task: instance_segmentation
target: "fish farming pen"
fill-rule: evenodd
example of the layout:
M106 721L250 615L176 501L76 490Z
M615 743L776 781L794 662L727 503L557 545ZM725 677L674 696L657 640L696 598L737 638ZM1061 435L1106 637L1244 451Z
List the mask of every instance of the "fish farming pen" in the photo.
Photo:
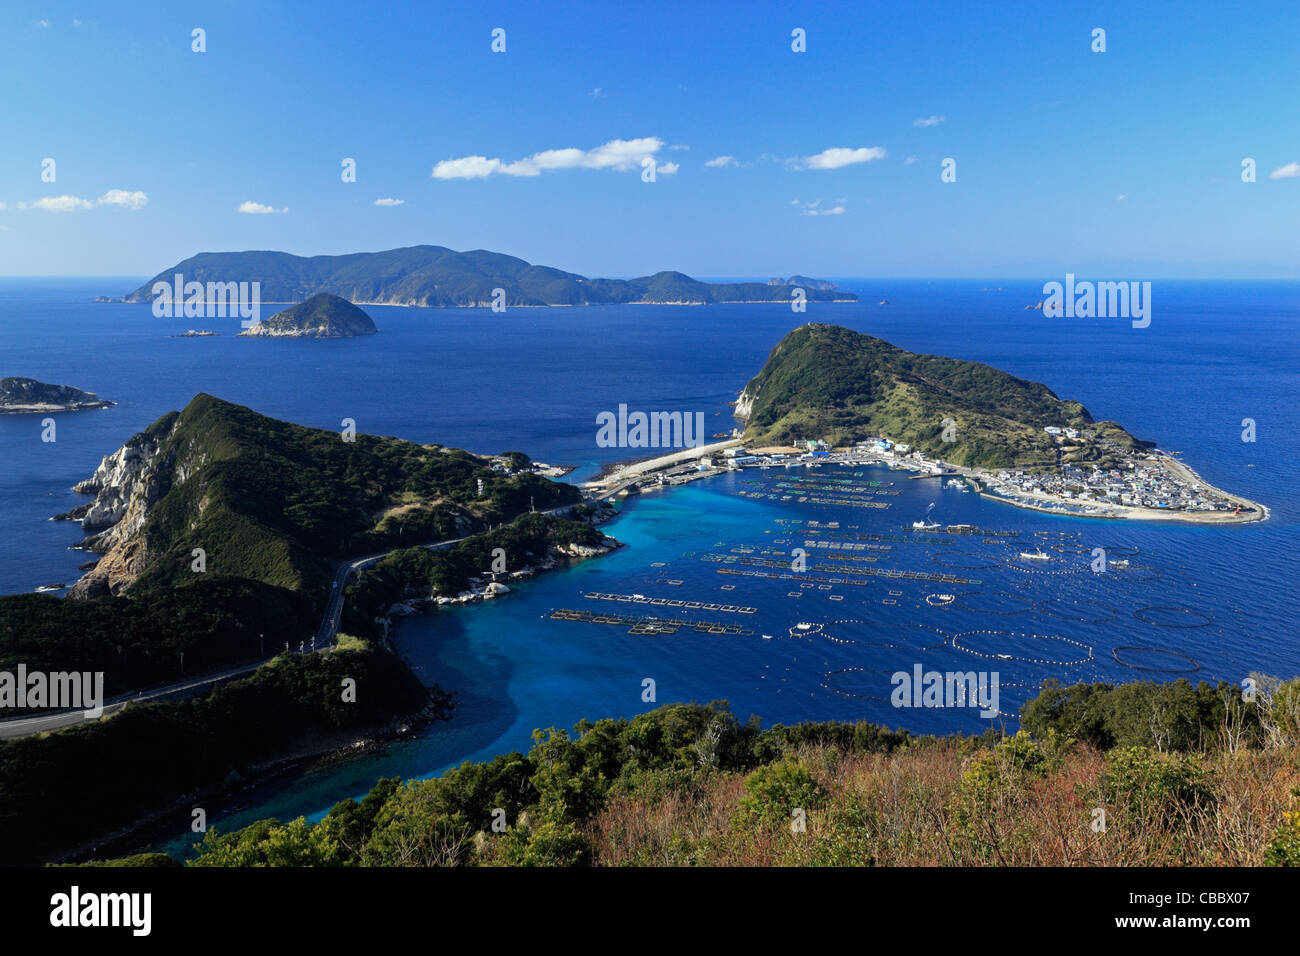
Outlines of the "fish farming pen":
M751 567L758 567L774 569L783 569L790 568L790 561L751 557L740 557L718 554L705 554L700 557L701 561L714 563L735 564ZM807 565L807 570L854 575L869 575L902 576L906 574L922 574L927 572L888 572L877 569L863 568L846 568L827 563L815 563ZM857 558L844 557L840 560L877 561L875 556L865 556ZM920 580L929 580L929 578L914 578ZM825 558L834 558L830 554Z
M846 507L885 509L890 507L892 503L841 498L829 498L804 495L782 494L740 490L737 494L744 497L757 500L795 500L799 503L808 503Z
M914 534L921 534L936 535L940 534L959 535L979 535L991 537L1019 537L1019 532L1011 530L994 530L984 529L971 525L951 525L939 528L904 528Z
M887 552L892 550L892 546L885 544L874 544L870 543L834 540L828 540L808 539L803 542L803 546L807 548L814 548L847 551L872 551Z
M553 620L610 625L629 628L628 634L647 635L673 634L683 630L692 630L698 633L733 636L753 636L753 629L719 622L694 619L689 617L667 618L651 616L593 612L584 610L559 608L552 611L548 616Z
M832 534L818 529L802 529L804 534L820 536L828 540L851 541L864 541L915 544L919 541L915 535L868 533L852 533L844 532ZM948 545L955 544L953 540L942 538L937 538L927 543Z
M727 613L754 614L759 609L752 607L662 598L652 598L642 595L613 594L596 592L587 592L583 597L590 600L602 600L618 602L700 610L717 611Z
M933 582L952 584L981 584L981 580L962 578L954 575L902 570L865 568L859 569L849 569L821 566L813 566L813 570L822 570L855 577L879 577L891 579ZM792 572L788 571L777 573L771 571L749 570L741 570L733 568L719 568L718 573L787 580L814 581L836 584L864 585L868 582L854 580L850 577L823 577L805 572ZM775 565L782 568L786 565Z

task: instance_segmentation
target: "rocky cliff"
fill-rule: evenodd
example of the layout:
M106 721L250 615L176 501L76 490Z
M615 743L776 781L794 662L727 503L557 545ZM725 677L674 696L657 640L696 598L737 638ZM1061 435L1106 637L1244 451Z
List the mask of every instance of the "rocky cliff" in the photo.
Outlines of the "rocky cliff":
M185 481L202 463L186 463L177 468L175 447L163 450L165 436L142 432L102 460L92 477L76 484L73 491L95 496L80 518L83 531L91 532L79 546L104 555L71 589L68 597L83 598L123 593L147 567L154 555L143 532L152 508L174 485ZM179 425L179 417L172 423L172 430Z

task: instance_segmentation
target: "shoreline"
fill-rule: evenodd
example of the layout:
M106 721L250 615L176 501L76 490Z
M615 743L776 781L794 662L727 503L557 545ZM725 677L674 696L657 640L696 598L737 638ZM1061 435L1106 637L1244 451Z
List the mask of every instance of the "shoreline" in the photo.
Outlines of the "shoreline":
M1268 520L1272 514L1267 506L1216 487L1204 479L1189 466L1154 448L1151 453L1183 483L1200 485L1204 489L1253 512L1244 515L1227 512L1187 512L1090 501L1086 508L1080 508L1078 500L1046 495L1036 498L1017 498L988 491L988 486L996 483L996 477L987 471L959 466L937 460L927 460L926 465L942 469L942 477L959 476L976 484L976 490L981 497L1019 508L1060 516L1109 520L1132 520L1213 526L1252 524ZM660 470L706 457L725 448L743 444L744 438L739 438L608 466L594 479L581 485L584 490L602 497L628 490L640 480ZM886 465L916 473L926 474L931 470L914 461L881 458L857 460L857 465ZM798 452L797 447L765 446L748 451L754 455ZM728 467L713 469L711 473L755 467L749 464L736 469ZM837 460L826 463L839 465L844 462Z
M100 401L91 403L80 403L68 405L53 405L47 404L25 405L0 405L0 414L47 414L82 411L87 410L100 410L115 407L116 403L109 401Z

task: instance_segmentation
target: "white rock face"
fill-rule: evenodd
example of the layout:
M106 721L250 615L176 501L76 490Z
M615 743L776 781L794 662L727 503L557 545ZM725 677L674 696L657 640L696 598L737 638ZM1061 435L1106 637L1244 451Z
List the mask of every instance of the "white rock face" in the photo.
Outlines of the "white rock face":
M74 486L74 491L85 494L94 493L96 498L82 520L82 529L88 531L113 527L125 517L131 500L142 492L147 474L158 450L156 443L151 441L137 445L127 444L103 459L91 478Z
M83 545L105 556L73 586L68 597L87 597L104 593L119 593L130 585L147 564L149 558L147 544L137 535L145 525L151 508L174 483L182 482L203 464L198 461L188 461L174 467L173 454L161 455L160 440L147 438L132 440L102 460L92 477L74 486L75 492L96 495L82 520L82 529L90 534Z
M745 421L751 416L753 404L756 396L749 395L747 392L742 392L735 407L734 416L741 421Z

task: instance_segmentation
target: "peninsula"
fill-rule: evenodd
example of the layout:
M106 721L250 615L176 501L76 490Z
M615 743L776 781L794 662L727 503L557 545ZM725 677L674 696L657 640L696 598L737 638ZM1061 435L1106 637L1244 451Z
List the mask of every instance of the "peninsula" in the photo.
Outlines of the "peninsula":
M30 378L16 377L0 378L0 414L47 413L109 408L116 403L102 400L96 395L70 386L45 384Z
M378 330L369 315L345 299L329 293L318 293L305 301L282 311L265 320L258 322L239 334L243 336L321 338L344 338L375 334Z
M1212 486L1181 461L1136 438L1115 422L1094 420L1082 403L1058 398L1046 385L1022 379L981 363L907 352L885 341L841 327L810 323L787 334L774 348L764 366L740 394L734 410L745 430L735 439L622 467L587 487L597 495L695 479L716 472L697 468L701 458L735 467L830 463L880 464L968 481L982 494L1019 507L1074 516L1211 523L1242 523L1267 519L1267 507Z
M120 300L129 303L152 302L155 282L171 284L179 273L185 283L259 282L261 303L297 303L324 291L357 304L432 307L490 307L497 303L507 307L618 304L708 304L734 302L788 302L796 297L794 290L801 287L808 301L856 301L858 297L827 282L800 278L746 283L706 283L672 270L632 279L589 278L487 250L459 252L439 246L424 245L377 252L330 256L302 257L279 251L202 252L166 269Z

